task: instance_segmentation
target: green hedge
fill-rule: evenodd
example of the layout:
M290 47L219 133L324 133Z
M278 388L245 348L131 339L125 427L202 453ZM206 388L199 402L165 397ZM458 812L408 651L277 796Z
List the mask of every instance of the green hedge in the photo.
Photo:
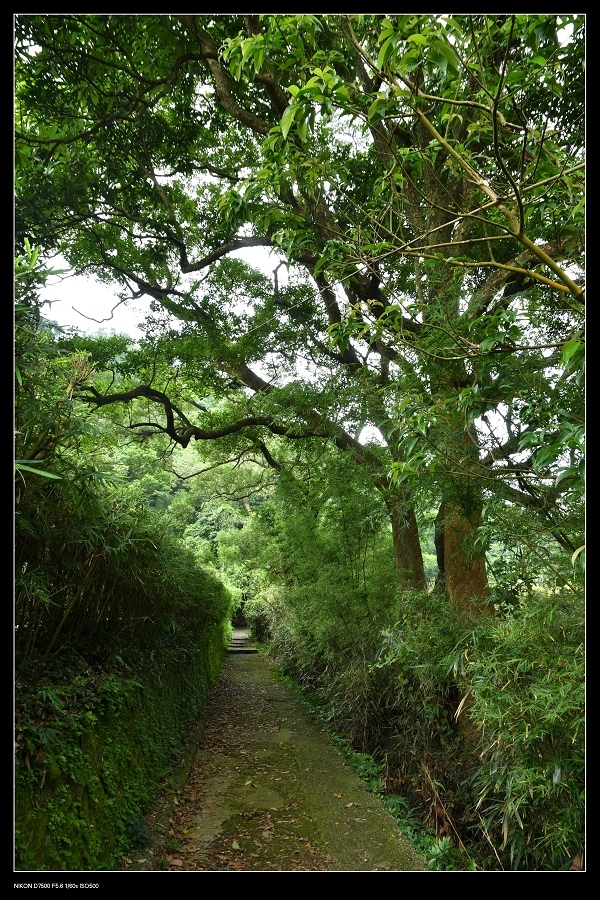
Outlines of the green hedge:
M17 687L17 751L15 781L15 867L17 871L61 870L116 870L120 857L130 846L144 809L155 798L160 781L173 765L186 734L200 712L222 664L229 620L208 628L199 641L157 644L151 652L131 648L112 655L112 662L89 666L81 657L61 660L60 667Z

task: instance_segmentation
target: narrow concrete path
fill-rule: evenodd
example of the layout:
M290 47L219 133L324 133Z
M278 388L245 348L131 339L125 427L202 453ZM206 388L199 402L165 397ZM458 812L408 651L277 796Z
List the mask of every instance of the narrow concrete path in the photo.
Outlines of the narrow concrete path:
M427 871L426 863L408 841L376 795L369 792L290 684L278 677L274 664L261 652L251 654L248 638L238 634L233 651L227 654L218 679L195 731L191 734L186 763L168 779L155 810L147 818L155 843L123 862L123 869L165 871Z
M239 627L234 629L227 652L228 654L235 653L245 653L254 654L258 652L257 649L252 642L250 632L248 628Z

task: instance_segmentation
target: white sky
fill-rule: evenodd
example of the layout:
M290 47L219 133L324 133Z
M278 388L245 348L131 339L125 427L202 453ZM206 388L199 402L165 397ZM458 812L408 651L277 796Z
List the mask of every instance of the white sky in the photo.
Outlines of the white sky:
M86 335L102 331L109 335L112 331L126 334L135 339L143 336L138 326L149 309L150 298L145 298L118 306L111 315L111 311L119 301L116 287L112 289L94 279L81 276L68 276L62 275L49 278L46 289L40 293L46 304L42 307L42 315L62 326L74 327ZM52 267L57 269L60 265L54 262Z

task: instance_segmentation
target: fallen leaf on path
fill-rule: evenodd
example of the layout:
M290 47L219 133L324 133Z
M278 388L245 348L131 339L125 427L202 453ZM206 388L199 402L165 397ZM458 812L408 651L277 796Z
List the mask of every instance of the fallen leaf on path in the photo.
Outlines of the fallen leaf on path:
M333 796L337 798L341 798L342 796L342 794L333 792Z

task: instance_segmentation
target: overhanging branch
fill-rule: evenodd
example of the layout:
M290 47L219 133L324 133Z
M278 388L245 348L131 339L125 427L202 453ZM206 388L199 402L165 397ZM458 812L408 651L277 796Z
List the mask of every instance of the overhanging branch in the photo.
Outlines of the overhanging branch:
M191 424L185 415L170 399L166 394L146 385L139 385L129 391L105 395L100 394L94 387L87 385L79 395L80 400L90 403L98 408L117 403L129 403L138 398L145 398L163 408L166 425L155 424L157 432L165 433L176 443L185 448L191 440L215 440L237 434L243 431L264 427L274 434L290 439L301 439L320 438L333 441L339 449L351 452L359 463L366 463L377 469L381 467L381 463L377 456L362 445L342 428L313 411L304 424L279 425L272 416L248 416L218 428L207 429ZM179 419L179 428L176 424L175 417ZM149 423L143 423L146 430Z

